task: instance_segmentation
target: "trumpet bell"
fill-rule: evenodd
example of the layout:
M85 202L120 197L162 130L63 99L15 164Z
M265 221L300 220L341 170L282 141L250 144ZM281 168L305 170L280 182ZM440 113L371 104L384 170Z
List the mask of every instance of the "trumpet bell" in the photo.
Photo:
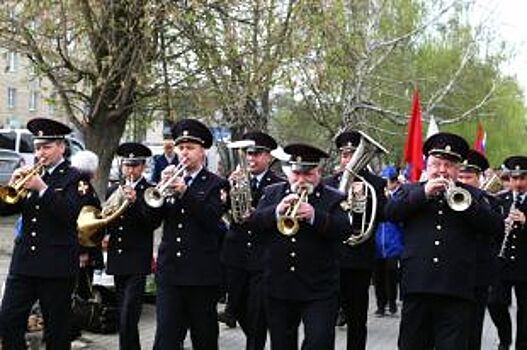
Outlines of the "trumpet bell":
M452 210L460 212L467 210L470 206L472 202L472 197L469 191L463 188L455 186L446 193L446 200L448 205Z
M20 190L22 191L17 191L16 189L11 186L1 186L0 189L0 200L7 204L14 204L18 202L23 196L25 196L26 191Z
M278 218L277 227L280 233L285 236L291 236L295 235L298 231L299 227L299 223L297 218L289 216L283 216Z
M151 187L147 189L146 188L144 195L144 199L147 205L154 208L158 208L162 206L165 198L161 192L160 190L155 187Z

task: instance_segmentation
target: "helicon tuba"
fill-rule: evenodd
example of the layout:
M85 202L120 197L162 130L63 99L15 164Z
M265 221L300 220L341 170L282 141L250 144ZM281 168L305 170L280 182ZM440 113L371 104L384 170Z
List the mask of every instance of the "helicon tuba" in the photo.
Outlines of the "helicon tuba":
M230 216L233 221L238 224L244 221L246 216L250 212L252 205L252 196L250 184L250 175L246 157L244 151L248 148L253 147L256 143L252 140L240 140L228 144L227 147L233 151L238 159L238 164L237 168L240 174L234 180L230 180L230 189L229 193L231 209L230 210Z
M29 190L23 187L26 182L32 177L36 175L41 173L44 168L43 162L39 162L35 163L34 166L19 178L14 180L14 181L6 186L0 186L0 200L8 204L15 204L25 197L26 197L29 192Z
M80 245L87 247L91 247L98 246L103 237L101 233L101 229L117 218L122 215L131 203L124 195L124 191L120 185L102 205L102 209L89 205L82 207L77 220L78 232L78 237ZM131 185L131 178L128 178L126 184Z
M313 193L313 185L309 183L304 183L294 188L294 192L299 196L295 202L291 204L284 214L278 217L277 222L277 229L282 235L289 236L295 235L298 231L299 227L299 223L297 215L297 212L302 202L307 202L309 194Z
M340 191L347 194L347 199L343 208L347 211L350 223L353 229L354 220L354 216L361 216L360 227L357 234L352 233L344 243L354 246L362 243L369 239L373 233L374 224L377 212L377 205L378 199L374 187L358 173L365 168L374 156L378 154L385 154L389 152L381 145L362 131L359 132L361 136L359 144L352 157L346 166L341 178L339 186ZM356 178L362 183L363 193L357 193L354 189L353 184ZM368 216L367 207L367 198L370 197L372 209Z

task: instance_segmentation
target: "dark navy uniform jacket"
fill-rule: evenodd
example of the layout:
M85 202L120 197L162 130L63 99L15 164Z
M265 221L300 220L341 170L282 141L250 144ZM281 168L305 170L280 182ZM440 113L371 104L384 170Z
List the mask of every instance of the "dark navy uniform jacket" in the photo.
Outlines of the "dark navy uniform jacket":
M151 216L145 215L141 208L144 204L144 191L151 186L143 177L135 186L136 196L136 201L129 206L124 213L107 227L107 232L110 236L109 241L108 250L107 273L117 275L146 274L150 273L153 253L153 232L158 222ZM108 192L108 197L119 187L114 185Z
M154 167L153 168L152 177L151 181L154 183L158 183L160 181L161 173L168 165L177 165L178 163L178 159L176 155L174 157L170 163L165 156L164 152L163 154L159 154L154 156L153 159L153 163Z
M53 278L74 277L79 269L79 248L76 221L82 205L96 205L97 199L88 179L76 169L71 167L68 162L64 161L54 169L53 173L43 177L48 187L41 198L36 191L30 192L26 198L13 205L8 205L0 201L0 215L22 214L22 235L15 240L14 249L10 267L10 273L36 277Z
M250 270L263 270L263 265L264 243L261 236L255 234L255 229L251 227L249 221L241 224L233 223L230 227L225 236L223 243L221 258L223 264L233 267ZM265 188L269 185L280 182L284 182L286 180L276 175L273 171L269 170L262 177L258 186L257 190L252 192L252 207L256 208Z
M155 216L159 223L163 221L163 236L158 250L157 269L157 278L160 282L178 286L208 286L217 285L221 282L220 253L220 244L221 232L219 226L221 217L224 211L224 204L221 199L221 191L229 186L227 181L203 168L195 177L181 198L169 197L160 209L146 208Z
M384 195L385 181L381 178L367 171L361 171L359 174L365 178L374 188L377 195L377 217L372 232L371 238L362 243L355 246L351 246L347 244L342 244L340 247L340 264L342 268L357 269L373 269L375 260L375 232L377 223L383 220L383 211L386 200L386 196ZM338 189L342 176L342 172L339 172L334 175L325 181L326 185ZM368 198L367 207L368 213L371 213L372 206L371 200ZM355 218L354 227L359 224L359 220Z
M527 281L527 224L514 223L512 230L505 246L504 273L504 279L511 281ZM513 196L511 190L499 195L504 209L504 213L503 220L507 217L513 201ZM517 208L527 216L527 198L524 198L522 203ZM504 230L502 230L500 236L499 242L501 248L501 244L504 234Z
M316 187L308 200L315 210L315 216L313 225L301 220L299 230L296 235L288 237L280 234L277 228L276 206L290 191L290 183L280 183L268 186L265 190L256 210L250 218L251 223L258 229L258 234L263 235L268 245L265 251L264 264L265 264L264 277L268 294L272 297L289 300L306 301L327 298L335 295L339 287L338 244L349 234L345 227L349 227L346 214L341 207L341 202L345 199L342 193L321 184Z
M385 213L388 220L402 223L404 235L404 249L401 257L402 275L401 287L403 295L419 293L445 295L467 299L473 299L476 282L477 244L477 235L491 235L503 228L501 217L493 211L484 192L471 186L457 184L470 192L473 200L471 205L465 212L456 212L450 209L442 195L431 198L426 198L424 190L424 183L403 185L393 198L387 203Z

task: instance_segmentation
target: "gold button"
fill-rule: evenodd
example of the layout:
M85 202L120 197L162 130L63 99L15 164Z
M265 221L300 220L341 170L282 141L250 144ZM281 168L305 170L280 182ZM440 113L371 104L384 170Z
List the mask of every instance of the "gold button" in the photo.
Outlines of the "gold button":
M32 217L32 222L37 222L37 218L35 216L33 219Z
M36 249L36 246L32 246L29 248L33 251L37 250Z
M122 254L123 250L122 249L118 249L118 254Z
M39 205L35 205L35 209L38 210L40 209L40 206Z
M183 227L183 224L179 223L177 227L180 229Z
M515 260L515 256L511 256L510 258L511 260Z
M34 237L36 237L37 233L36 235L36 232L31 232L31 236Z
M295 252L291 252L290 255L291 257L295 257L296 255L296 253Z
M252 243L251 242L247 242L247 247L251 247L252 245Z
M296 240L293 236L291 239L292 244L293 243L297 242L296 241Z
M181 242L181 237L176 237L176 241L179 242Z
M442 215L443 213L442 209L441 211L440 209L438 212L438 215Z
M253 231L249 230L246 232L250 235L253 233L251 232Z
M183 215L185 212L185 211L182 207L181 212Z
M290 271L294 272L295 271L295 267L293 266L291 266L290 269Z
M118 237L118 242L121 242L122 241L122 237Z
M179 250L176 254L177 257L181 257L181 253Z
M121 226L120 225L118 229L121 231L123 230L123 227Z
M437 230L441 230L442 228L442 226L441 225L437 225L436 228Z
M441 245L440 244L440 241L438 240L437 240L433 243L437 246Z
M433 260L434 263L438 263L439 261L440 260L436 257L434 257Z

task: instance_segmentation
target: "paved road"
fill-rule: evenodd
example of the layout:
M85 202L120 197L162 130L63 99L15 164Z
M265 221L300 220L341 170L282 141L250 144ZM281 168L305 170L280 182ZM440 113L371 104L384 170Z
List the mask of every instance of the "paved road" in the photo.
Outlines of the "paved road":
M380 318L374 316L373 293L370 293L370 311L368 323L368 350L389 350L396 349L396 343L398 331L399 315ZM0 281L3 285L9 264L10 254L12 247L12 234L14 222L14 218L0 218ZM110 349L118 349L117 335L101 335L84 332L82 338L73 344L73 349L91 349L95 350ZM145 304L143 313L140 323L141 340L143 349L151 349L155 332L155 306L150 304ZM233 350L244 350L244 337L239 327L231 329L220 323L220 349ZM482 350L497 349L497 338L495 329L487 314L485 321ZM336 349L345 349L346 327L336 328ZM187 337L184 349L192 349Z

